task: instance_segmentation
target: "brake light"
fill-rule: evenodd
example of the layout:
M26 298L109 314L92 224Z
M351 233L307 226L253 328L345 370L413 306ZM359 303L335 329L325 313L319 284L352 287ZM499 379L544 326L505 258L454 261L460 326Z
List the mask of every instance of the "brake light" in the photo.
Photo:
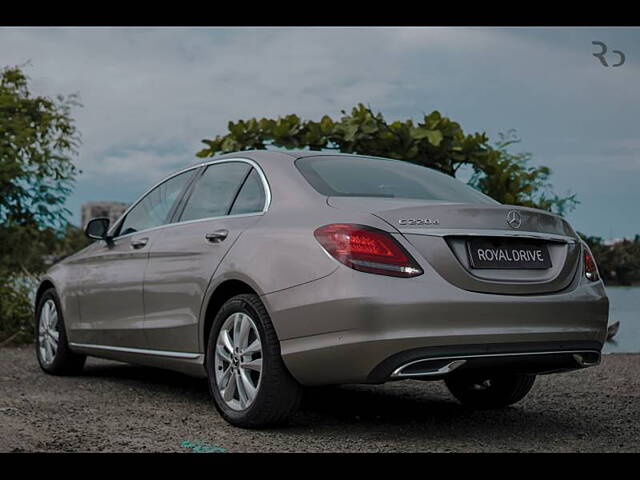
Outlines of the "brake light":
M409 254L390 234L372 227L352 224L332 224L317 228L313 234L326 251L337 260L347 266L356 270L365 272L398 277L414 277L424 273L416 262Z
M596 263L591 252L585 244L583 247L584 255L584 274L587 279L593 281L599 280L599 274Z

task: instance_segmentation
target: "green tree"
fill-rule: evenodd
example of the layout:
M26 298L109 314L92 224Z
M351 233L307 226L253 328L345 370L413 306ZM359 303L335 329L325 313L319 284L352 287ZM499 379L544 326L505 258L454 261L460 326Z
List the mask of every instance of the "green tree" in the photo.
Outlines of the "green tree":
M0 221L4 224L26 224L64 226L68 212L62 205L70 192L77 171L72 159L80 140L74 121L70 114L71 107L79 105L76 95L64 96L60 95L53 99L42 96L33 96L30 91L27 77L19 67L8 67L0 71Z
M72 188L77 171L72 160L77 153L80 137L71 114L72 107L79 105L76 95L49 97L32 95L29 86L29 79L19 67L6 67L0 71L0 246L0 342L17 336L30 339L31 319L30 283L34 281L34 275L42 272L48 264L48 259L66 255L68 248L79 244L66 218L69 213L63 205Z
M612 245L605 245L604 240L600 237L580 234L583 239L589 246L595 258L601 276L606 283L614 283L622 285L631 285L636 282L640 282L640 235L636 235L634 239L625 239Z
M494 146L497 155L486 156L479 168L474 168L475 172L469 181L470 185L503 203L537 208L554 212L563 215L574 208L578 202L574 194L561 197L553 192L549 178L551 174L550 168L545 166L530 166L532 154L527 152L519 153L511 153L510 148L521 141L517 136L515 130L510 130L505 134L499 132L499 139Z
M562 213L575 203L574 197L562 198L551 194L548 179L551 171L546 167L532 167L528 165L530 154L512 154L507 149L518 140L510 136L503 136L496 146L491 145L485 133L466 134L459 124L435 111L423 116L422 120L416 123L411 119L388 123L381 113L375 113L367 106L359 104L348 114L343 110L341 119L335 120L325 114L319 121L303 120L293 113L273 120L268 118L233 121L228 123L228 133L204 140L206 147L196 154L200 157L208 157L220 153L254 149L265 149L269 146L318 150L329 150L399 159L433 168L454 176L465 166L471 167L473 173L470 184L499 201L512 204L536 207Z

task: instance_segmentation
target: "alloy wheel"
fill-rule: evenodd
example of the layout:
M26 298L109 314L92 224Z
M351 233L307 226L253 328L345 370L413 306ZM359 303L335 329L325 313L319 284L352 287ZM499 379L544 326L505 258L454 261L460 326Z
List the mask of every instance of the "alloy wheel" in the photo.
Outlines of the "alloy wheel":
M42 307L39 318L38 339L40 358L45 365L51 365L55 358L58 348L59 337L60 333L58 329L58 313L55 303L52 299L48 299Z
M216 341L214 366L216 386L221 397L228 407L234 410L244 410L250 406L256 398L260 385L262 369L262 347L258 330L254 321L250 316L242 312L237 312L230 315L225 321L220 330Z

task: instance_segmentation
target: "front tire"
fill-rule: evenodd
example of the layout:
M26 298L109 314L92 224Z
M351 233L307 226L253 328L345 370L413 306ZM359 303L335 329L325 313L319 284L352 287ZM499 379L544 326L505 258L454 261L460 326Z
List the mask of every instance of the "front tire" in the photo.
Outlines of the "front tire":
M502 408L522 400L531 389L535 381L535 375L508 375L498 376L460 375L445 379L445 384L454 397L464 405L474 408L483 409Z
M35 340L36 348L36 355L41 368L47 373L55 375L74 375L81 372L87 356L74 353L69 349L64 321L59 299L54 289L50 288L44 292L39 301L36 310L36 336Z
M210 389L216 408L224 419L236 426L246 428L260 428L283 424L299 405L301 394L301 387L287 370L281 357L279 342L272 324L264 306L256 294L242 294L232 298L225 303L215 317L209 336L206 355L206 364Z

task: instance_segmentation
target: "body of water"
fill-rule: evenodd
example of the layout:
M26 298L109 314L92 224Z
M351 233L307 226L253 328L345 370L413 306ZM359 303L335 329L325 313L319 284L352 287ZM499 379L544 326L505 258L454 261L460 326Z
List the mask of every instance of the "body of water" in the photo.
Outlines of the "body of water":
M606 342L603 353L621 353L640 352L640 286L628 287L605 287L610 301L609 323L620 321L620 327L618 333L614 336L612 340Z

